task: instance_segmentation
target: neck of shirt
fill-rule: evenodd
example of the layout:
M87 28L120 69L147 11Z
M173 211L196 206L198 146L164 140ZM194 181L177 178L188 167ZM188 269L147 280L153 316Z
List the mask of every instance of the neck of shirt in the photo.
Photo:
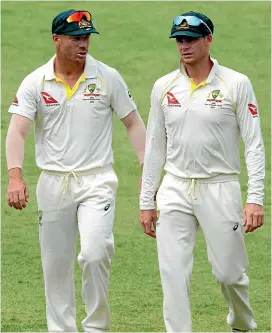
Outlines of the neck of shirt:
M70 86L67 82L60 78L55 75L55 78L56 82L59 82L63 84L66 92L67 99L70 99L76 91L78 88L80 83L86 80L85 74L83 72L73 87L70 87Z

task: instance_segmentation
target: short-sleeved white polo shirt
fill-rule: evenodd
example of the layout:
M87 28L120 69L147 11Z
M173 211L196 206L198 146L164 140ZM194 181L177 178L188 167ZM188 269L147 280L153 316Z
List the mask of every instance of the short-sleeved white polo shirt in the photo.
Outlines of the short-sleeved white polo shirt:
M35 136L36 162L39 168L46 170L61 171L67 172L72 171L84 171L103 166L113 163L112 140L112 121L113 111L121 120L137 108L122 77L115 69L108 66L88 55L86 61L84 72L85 80L81 81L77 89L72 96L68 98L63 83L56 80L54 72L54 56L49 62L37 69L26 77L20 86L15 99L8 112L24 116L34 121L35 125Z

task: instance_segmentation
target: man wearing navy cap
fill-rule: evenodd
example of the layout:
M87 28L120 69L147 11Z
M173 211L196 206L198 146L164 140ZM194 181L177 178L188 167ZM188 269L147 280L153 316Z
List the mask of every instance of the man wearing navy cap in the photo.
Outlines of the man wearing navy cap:
M58 14L54 19L52 25L52 36L56 49L56 55L45 64L27 76L23 81L9 110L12 114L6 141L6 148L9 182L7 193L7 201L10 206L20 210L26 207L28 199L28 189L22 178L22 169L25 137L33 121L35 126L36 163L42 171L36 189L39 213L40 244L45 287L47 323L49 332L77 332L74 281L74 264L76 253L76 236L78 230L80 235L80 250L78 261L83 271L82 281L83 297L85 303L86 317L81 324L85 332L101 332L110 328L110 311L108 301L108 288L111 259L114 253L113 224L114 220L115 198L118 180L113 168L112 135L112 122L113 112L121 119L127 129L132 144L141 165L143 161L145 141L145 127L125 82L116 70L96 60L88 54L90 35L98 33L93 24L90 12L71 9Z
M152 90L150 111L147 130L147 137L140 202L141 216L140 222L145 233L157 239L158 256L164 297L163 306L165 324L168 332L191 332L192 328L189 297L189 287L193 264L193 252L198 226L202 228L206 241L209 260L212 266L212 273L221 284L222 291L229 307L227 321L233 331L246 331L256 328L252 310L249 300L249 281L245 271L248 265L248 260L244 240L244 233L253 231L263 225L264 219L263 199L264 195L265 159L257 101L250 80L244 75L222 66L210 56L210 47L212 42L214 29L212 21L205 15L195 12L187 12L174 18L170 38L175 38L180 55L180 68L157 80ZM247 201L243 212L240 186L238 176L240 172L239 145L240 135L245 143L245 155L249 180L248 185ZM161 185L159 185L163 167L166 172ZM154 197L158 187L157 200L158 220Z

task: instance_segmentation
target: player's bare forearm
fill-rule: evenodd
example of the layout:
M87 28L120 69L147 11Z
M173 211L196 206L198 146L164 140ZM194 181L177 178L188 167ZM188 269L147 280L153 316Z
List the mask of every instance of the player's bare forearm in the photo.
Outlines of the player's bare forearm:
M30 128L32 121L29 119L16 114L14 114L11 119L7 135L6 142L6 152L7 164L8 170L9 182L7 190L7 202L10 207L21 210L25 208L28 201L29 193L26 185L23 179L22 172L22 168L24 153L24 147L25 139L26 135Z
M8 172L9 180L13 180L20 179L22 180L22 169L18 167L14 167L16 168L12 168L8 170Z
M144 160L145 147L146 135L146 129L143 121L140 115L137 111L132 111L129 115L122 119L123 122L126 128L127 128L128 134L130 138L131 144L138 158L140 164L142 165Z
M25 138L30 129L32 122L31 120L25 117L21 116L17 114L13 114L10 122L7 134L6 141L6 152L7 166L8 170L15 169L17 168L22 169L23 160L24 156L24 150ZM16 171L11 171L13 175Z

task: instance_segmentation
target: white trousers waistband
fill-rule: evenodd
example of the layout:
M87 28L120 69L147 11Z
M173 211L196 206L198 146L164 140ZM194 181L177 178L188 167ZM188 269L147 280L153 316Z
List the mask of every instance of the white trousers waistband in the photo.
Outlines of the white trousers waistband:
M231 174L227 175L223 174L213 177L207 178L183 178L175 176L176 175L168 174L175 178L181 181L188 181L189 185L188 186L188 190L187 192L189 197L191 195L194 200L195 200L198 198L196 194L195 193L197 184L206 183L212 183L225 182L238 180L238 175L236 174Z
M66 172L47 170L43 170L44 173L51 175L57 176L61 176L63 177L63 181L62 188L61 190L63 194L60 203L59 207L60 207L63 201L64 196L68 190L70 177L73 177L78 184L80 183L80 178L81 176L90 175L94 175L102 173L108 171L112 169L112 165L110 164L103 167L90 169L91 170L81 171L74 171Z
M55 175L63 176L72 175L82 176L87 175L97 174L102 173L108 171L112 169L112 164L109 164L103 167L93 168L88 170L82 171L74 171L76 170L68 171L63 171L45 170L41 170L44 172L48 174Z
M177 179L180 180L192 182L194 180L198 182L199 183L207 183L222 182L229 181L238 180L238 175L236 174L221 174L213 177L205 178L187 178L179 177L170 173L168 173L168 174Z

